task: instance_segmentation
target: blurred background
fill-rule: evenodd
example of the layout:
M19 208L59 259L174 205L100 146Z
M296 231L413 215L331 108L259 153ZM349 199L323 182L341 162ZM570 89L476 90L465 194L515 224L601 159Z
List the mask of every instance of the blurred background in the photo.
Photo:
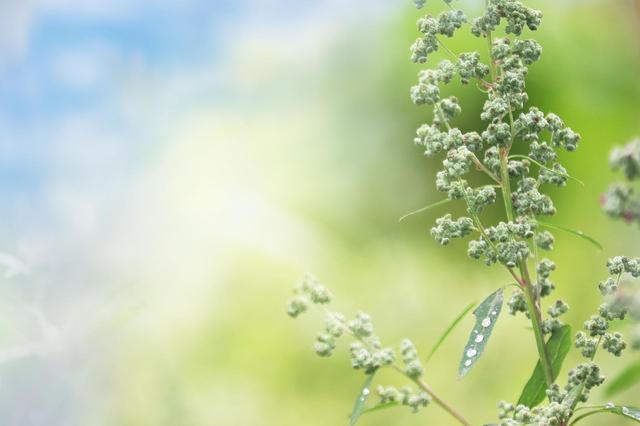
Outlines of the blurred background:
M319 360L310 348L323 320L318 312L292 322L284 311L292 287L305 272L312 272L334 291L334 308L352 316L359 308L370 313L383 340L392 345L409 336L425 355L450 321L466 306L510 281L503 271L466 258L466 242L441 247L428 235L431 224L443 212L433 211L398 222L401 215L442 198L433 188L439 160L426 159L412 141L415 128L430 119L428 110L412 106L407 93L420 68L409 61L408 48L416 37L415 20L421 15L409 1L211 0L160 1L90 0L0 1L0 245L3 274L0 289L0 423L7 426L66 425L343 425L364 377L351 371L345 347L329 360ZM566 320L578 327L601 303L596 284L606 276L605 259L614 254L640 255L639 229L605 218L597 200L610 181L620 178L607 169L608 150L640 133L640 31L638 5L626 0L530 1L546 14L537 36L545 48L542 60L531 68L528 85L532 103L562 116L584 139L577 153L561 156L570 173L587 183L552 192L559 212L552 222L582 229L603 243L603 253L573 236L556 233L557 294L572 305ZM496 419L498 400L516 400L536 361L536 351L524 318L503 317L483 358L465 380L457 379L457 363L473 318L468 316L426 367L428 382L478 424ZM361 425L446 425L452 422L435 406L414 415L404 408L363 416ZM451 86L466 113L458 120L462 129L477 129L482 96L474 87ZM483 42L465 34L447 44L455 51L485 48ZM601 356L607 374L619 372L626 362ZM639 405L637 387L618 397L615 402ZM379 384L399 383L393 375L379 374ZM468 14L479 13L477 1L462 4ZM499 219L498 210L486 212L488 220ZM566 367L579 360L573 351ZM431 1L430 12L441 6Z

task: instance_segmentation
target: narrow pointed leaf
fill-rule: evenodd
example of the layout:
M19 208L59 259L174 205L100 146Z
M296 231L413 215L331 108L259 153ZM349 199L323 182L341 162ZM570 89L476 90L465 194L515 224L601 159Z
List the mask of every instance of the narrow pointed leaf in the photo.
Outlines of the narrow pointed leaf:
M503 288L500 288L485 299L473 312L476 318L476 322L471 332L467 343L464 348L458 371L459 376L462 377L468 373L482 354L487 344L501 310L503 302Z
M606 395L611 396L619 393L631 387L636 384L640 383L640 361L632 364L626 368L617 376L610 382L605 391Z
M537 161L528 156L524 155L512 155L508 157L511 158L519 158L526 159L531 162L535 164L539 167L544 169L550 172L564 177L575 181L583 186L585 186L585 184L580 180L576 178L565 173L560 172L556 170L549 168Z
M451 199L444 199L414 211L408 213L399 218L399 222L400 222L409 217L429 210L436 207L446 204L452 201Z
M558 376L564 360L571 347L571 326L565 325L553 332L546 344L547 351L549 355L554 381ZM547 385L545 375L541 362L538 360L532 375L526 384L518 401L518 404L522 404L531 408L536 406L545 400Z
M477 303L473 302L466 306L464 310L460 313L448 327L440 337L428 355L425 361L429 362L429 361L449 335L467 314Z
M621 406L603 406L603 407L587 413L581 415L575 418L570 424L573 425L583 419L592 415L608 413L618 415L634 421L637 423L640 423L640 408L635 407Z
M399 402L395 401L391 401L393 402L382 403L366 409L362 412L362 414L366 414L374 412L380 411L399 406Z
M601 251L603 250L603 246L599 242L593 238L587 235L583 232L579 230L576 230L562 226L540 221L537 221L537 223L545 227L553 229L559 230L570 233L584 239L592 244L596 247Z
M370 387L374 377L375 372L368 375L360 391L355 400L350 420L349 426L354 426L364 411L366 402L370 393Z

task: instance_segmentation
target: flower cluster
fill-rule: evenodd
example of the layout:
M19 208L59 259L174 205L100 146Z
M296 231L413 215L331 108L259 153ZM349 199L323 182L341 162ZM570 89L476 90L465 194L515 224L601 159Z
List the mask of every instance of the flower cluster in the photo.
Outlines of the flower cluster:
M437 50L452 56L418 73L417 83L410 89L410 98L415 105L428 107L431 121L418 127L414 140L427 157L442 155L442 168L436 173L435 188L446 195L445 201L458 201L466 205L466 215L455 217L448 213L437 219L429 233L441 245L473 235L467 246L467 255L486 264L504 267L516 287L507 303L510 314L522 313L530 319L541 369L547 384L548 404L537 407L500 403L500 426L540 425L567 425L579 403L587 401L591 390L605 381L594 359L599 348L619 357L627 346L621 333L611 331L611 322L629 315L640 319L640 298L629 300L628 293L620 291L626 277L640 277L640 259L613 257L607 264L610 276L598 285L605 301L576 335L574 343L586 360L570 370L564 387L557 383L556 359L552 364L548 349L559 339L565 348L571 338L560 318L569 310L569 304L558 299L543 308L543 298L550 296L556 287L550 278L556 267L555 263L540 256L538 252L554 250L555 236L548 230L564 228L540 221L540 216L553 216L556 212L554 202L545 190L550 186L565 187L571 177L558 159L561 151L574 152L581 139L559 116L528 104L526 81L530 66L541 59L542 48L536 40L521 37L525 31L534 31L541 25L542 13L517 0L487 0L484 14L471 20L449 0L443 0L448 9L435 16L427 14L418 20L419 37L411 47L411 61L423 65ZM325 328L317 337L314 348L319 356L331 356L340 339L350 338L351 366L369 376L362 395L369 395L369 384L378 370L388 368L399 373L416 387L377 386L378 403L387 406L404 405L416 412L432 400L465 426L472 424L438 396L424 380L425 370L414 344L405 338L396 350L381 344L368 314L361 312L351 319L327 309L332 294L312 277L307 277L296 289L288 307L289 316L296 317L315 304L325 312ZM455 80L464 85L473 83L487 96L479 115L484 124L475 131L463 131L455 126L463 110L458 99L446 91ZM603 199L605 210L613 216L640 221L640 198L628 184L616 184ZM623 169L628 180L640 178L640 144L639 140L612 153L611 162L613 169ZM487 41L488 57L476 51L454 53L444 43L465 27L474 35ZM474 311L481 327L493 326L493 318L483 318L485 311L497 316L502 306L504 289L498 289ZM472 335L463 353L463 367L472 365L469 357L479 357L491 333ZM482 214L499 199L504 205L504 217L489 224L483 223ZM469 176L478 171L486 182L471 184L480 180ZM419 10L428 0L413 0ZM493 30L498 30L504 37L494 37ZM523 154L512 154L513 147Z
M415 414L421 407L426 407L432 399L426 392L416 392L409 386L405 386L399 389L392 386L377 386L376 391L379 397L379 404L397 403L410 407Z
M541 425L563 425L574 415L577 404L587 401L591 389L602 384L605 379L601 374L600 368L594 361L596 353L600 347L615 356L620 356L627 345L621 333L616 332L612 333L608 332L612 320L624 318L628 310L613 297L618 289L621 277L625 274L640 276L640 260L619 256L608 260L607 267L611 276L599 284L600 293L605 297L605 302L599 307L599 312L584 323L584 331L577 332L574 344L587 360L569 371L566 385L562 388L556 383L545 391L549 399L549 404L531 409L524 405L514 405L503 401L499 405L500 426L517 426L530 424ZM553 319L567 311L568 307L563 302L559 301L548 310ZM523 310L514 302L510 302L510 309L515 310ZM553 269L547 260L544 268L549 271Z
M542 12L526 7L520 1L505 0L490 0L485 14L473 20L472 25L472 31L475 36L487 36L499 26L502 20L506 20L505 33L519 36L522 32L525 26L534 31L539 27L542 17Z
M535 244L546 250L553 249L554 236L548 231L535 232L537 215L555 215L555 208L550 197L540 191L543 184L565 186L568 176L564 167L557 162L556 149L575 150L580 137L554 113L545 114L533 106L516 116L517 111L523 109L528 97L524 86L529 66L540 58L543 49L535 40L500 38L493 40L491 52L492 66L482 63L479 52L466 52L459 55L454 62L443 60L435 68L421 71L416 85L411 90L412 101L418 105L433 106L433 122L419 127L416 134L415 143L423 147L426 156L433 156L444 151L443 169L437 173L436 188L453 200L465 200L471 217L453 219L449 214L437 220L430 234L441 244L446 245L453 238L462 238L476 231L480 234L478 239L470 242L468 254L489 264L498 262L512 268L526 261L530 254L528 239L533 239ZM489 123L484 131L464 133L452 126L452 121L462 111L456 97L442 95L443 87L451 82L456 74L464 85L474 78L488 90L488 96L480 117ZM492 0L485 15L473 21L472 27L476 35L483 36L497 27L503 19L507 22L506 32L519 35L525 26L535 30L540 22L540 13L513 0ZM485 207L496 202L497 195L493 184L473 189L465 178L475 167L498 183L509 207L518 217L483 230L477 218ZM449 10L436 17L428 15L420 19L418 26L423 36L414 46L414 61L416 57L415 45L430 45L430 50L420 57L426 61L426 53L437 50L440 43L438 36L449 35L464 21L462 11ZM516 143L529 144L529 155L519 160L509 156L509 149ZM539 165L537 175L531 176L532 161ZM484 79L491 74L495 75L492 83ZM521 229L525 224L532 232L526 232Z
M288 302L287 312L291 317L295 318L302 313L306 311L311 303L320 305L327 304L331 301L331 293L313 276L308 273L296 287L294 290L294 297Z
M317 336L313 347L318 356L323 357L331 356L340 338L348 335L352 340L349 349L352 369L362 371L367 375L373 374L381 368L390 367L402 372L404 376L420 386L424 386L420 381L424 374L424 370L415 345L408 339L404 339L401 343L399 349L401 364L397 362L396 351L390 347L384 347L375 332L370 316L363 312L358 312L353 319L349 320L341 313L328 310L327 306L331 300L331 293L311 275L306 275L294 289L294 295L290 300L287 307L287 312L291 317L296 318L308 309L309 305L317 305L323 308L325 316L325 327ZM414 413L429 403L431 399L430 395L424 389L415 393L410 387L404 387L399 390L392 386L386 387L378 386L378 392L380 399L380 403L396 402L410 407Z
M626 178L627 182L618 182L611 185L601 199L602 208L607 214L613 218L621 218L628 223L636 222L640 224L640 193L637 187L633 183L640 178L640 138L637 138L626 145L622 147L617 147L611 152L610 159L610 164L613 170L622 170Z
M636 278L640 277L640 258L630 258L621 256L610 259L608 266L610 272L613 276L600 283L599 287L602 295L606 297L606 301L600 308L600 315L610 320L615 319L623 319L627 313L632 321L632 330L630 336L630 345L633 349L640 350L640 283L636 280L625 279L625 276ZM605 343L614 350L624 346L619 341L614 334L611 338L610 336Z
M556 268L555 263L548 259L543 259L536 265L537 281L533 288L535 293L541 298L549 296L555 288L555 285L549 278L551 274ZM569 307L567 303L561 300L557 300L547 310L549 317L541 322L541 330L543 334L549 334L558 329L563 325L559 318L568 311ZM519 312L523 313L530 319L530 313L527 308L525 292L521 289L517 289L512 292L511 297L507 304L509 309L509 314L515 315Z

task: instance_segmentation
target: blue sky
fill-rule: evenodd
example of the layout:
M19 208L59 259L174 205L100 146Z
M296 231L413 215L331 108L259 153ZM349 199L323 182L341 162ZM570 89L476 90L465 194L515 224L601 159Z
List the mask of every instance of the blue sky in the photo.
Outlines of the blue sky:
M51 220L46 193L63 180L74 180L93 191L109 191L115 186L125 183L143 162L149 150L159 143L153 121L142 112L123 111L122 103L129 90L149 72L156 81L143 89L152 93L163 90L162 82L183 71L199 67L211 67L219 62L227 42L221 29L240 18L243 2L138 2L136 7L121 2L44 2L14 6L6 20L22 16L23 28L13 30L18 36L12 41L10 33L4 35L0 84L0 203L5 213L5 223L19 234L21 226L39 226ZM166 104L190 102L187 98L197 93L180 93L179 96L164 98ZM215 94L209 92L211 103Z
M5 210L19 198L37 203L40 192L55 180L56 169L70 167L79 162L99 162L106 167L105 160L92 157L90 147L94 146L97 153L117 147L122 151L115 160L120 168L123 158L134 167L159 143L158 128L150 114L160 114L158 121L162 122L176 110L182 111L198 103L211 104L224 102L230 95L226 80L218 75L220 69L226 67L229 55L234 54L236 38L259 39L271 32L293 30L302 22L351 16L363 7L354 3L274 0L227 0L151 1L43 0L4 6L5 20L13 22L0 41L0 201ZM130 108L142 108L144 98L153 106L153 112L126 111L121 102L135 92L140 103ZM209 73L210 77L191 87L170 82L195 72ZM78 159L64 153L64 147L75 143L84 145L84 156ZM68 130L70 120L74 126L85 127L84 132ZM78 179L93 178L82 175Z

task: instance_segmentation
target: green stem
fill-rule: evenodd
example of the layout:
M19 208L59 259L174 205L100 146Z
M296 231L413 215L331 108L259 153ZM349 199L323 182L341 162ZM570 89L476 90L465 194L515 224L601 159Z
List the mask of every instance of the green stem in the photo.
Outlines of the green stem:
M524 291L528 312L534 332L538 354L545 374L545 379L549 387L554 383L552 368L541 327L542 318L538 298L528 270L527 259L518 262L518 266L521 276L518 282ZM513 209L509 174L508 171L508 162L509 152L514 140L513 114L510 106L509 117L510 121L511 139L508 146L500 148L500 153L501 185L506 216L508 221L514 221L514 213ZM490 65L492 80L492 84L496 82L496 65L491 54L492 46L492 34L488 31L487 39L490 61ZM515 274L511 273L516 278Z
M395 363L390 366L398 372L412 381L425 392L430 396L433 401L464 426L471 426L471 423L457 410L443 399L437 395L433 389L426 382L420 378L413 378L408 376L401 367ZM354 335L348 327L331 312L326 307L322 307L325 314L334 318L341 327L344 333L359 341L371 351L376 350L367 341L358 336Z
M574 419L569 425L573 425L577 423L579 421L585 418L595 414L603 413L607 412L607 410L603 410L601 409L599 410L593 411L583 414L580 416Z
M453 417L461 424L465 426L471 426L471 423L460 413L456 409L450 405L445 401L438 396L428 384L421 379L417 379L413 381L423 390L430 395L433 401Z
M576 407L581 398L584 391L585 383L584 379L579 386L579 389L575 397L571 404L571 411L575 410ZM602 341L602 336L599 336L595 349L591 357L590 356L590 361L593 362ZM571 424L576 423L580 419L585 417L589 414L586 414L582 416L575 419ZM617 277L616 284L617 285L619 284L622 274L623 273L619 273Z
M576 408L577 404L580 402L585 386L585 378L580 384L577 392L574 398L571 402L571 411L573 412ZM591 357L590 358L590 362L594 360L602 339L602 336L600 336L596 345L596 347ZM570 423L572 425L581 419L596 412L591 412L593 413L588 413L578 417ZM567 426L569 419L565 420L560 426Z
M435 403L443 409L449 414L453 417L461 424L465 426L471 426L471 424L464 416L448 403L437 395L431 387L425 381L420 378L411 378L407 376L402 369L397 364L393 364L393 368L410 379L421 389L429 395L434 403Z
M522 261L520 267L523 278L523 285L527 307L535 337L538 352L545 375L548 388L554 383L554 379L552 367L542 332L541 324L542 320L541 315L540 308L537 295L531 281L526 261Z
M479 160L475 154L471 153L471 158L474 163L479 170L482 171L499 185L502 183L498 177L492 172Z
M542 365L548 387L554 383L552 368L541 327L542 319L537 294L535 293L533 283L530 276L526 259L517 263L521 274L521 280L519 283L524 291L528 311L535 337L537 350ZM508 150L505 148L500 148L500 159L503 197L507 219L513 221L514 215L511 197L510 180L508 172Z
M508 221L513 221L514 217L513 211L511 191L510 183L510 179L508 171L508 151L504 148L500 148L500 153L501 185L504 203L506 214Z

